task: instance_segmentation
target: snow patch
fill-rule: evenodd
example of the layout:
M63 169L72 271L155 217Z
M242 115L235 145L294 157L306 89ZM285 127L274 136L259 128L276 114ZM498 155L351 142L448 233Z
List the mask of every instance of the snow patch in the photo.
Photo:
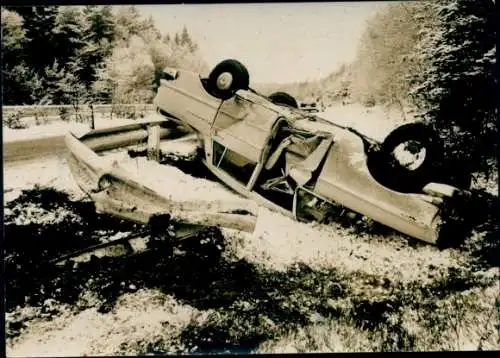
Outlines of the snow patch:
M396 234L392 237L363 234L357 235L338 225L322 225L315 223L301 223L275 212L261 208L258 219L256 228L253 234L247 234L228 229L222 229L225 235L238 256L276 270L285 270L291 265L297 262L302 262L315 269L335 267L348 272L353 272L357 271L388 278L394 281L407 282L417 280L430 281L433 271L446 267L459 267L462 263L463 258L452 249L441 251L432 245L425 245L415 249L407 247L406 238Z
M27 203L29 204L24 205L21 213L17 213L17 214L13 219L12 223L19 226L24 225L35 224L39 225L50 224L57 224L62 222L69 217L75 220L78 218L70 211L62 207L59 207L49 210L44 209L37 205L32 203ZM14 211L13 209L5 208L5 218L11 217Z
M96 308L91 308L74 315L64 315L55 317L51 320L37 320L29 322L23 336L7 342L7 353L9 357L34 356L44 357L98 355L113 355L117 354L134 355L140 350L147 350L141 346L141 342L169 341L180 333L199 312L191 306L181 304L172 297L167 296L156 290L140 290L135 293L122 295L118 300L112 312L105 314L98 313Z
M395 128L405 123L405 119L400 113L380 107L367 108L359 104L354 104L346 105L336 104L324 110L326 111L318 116L327 120L345 126L349 126L368 136L377 140L381 141ZM411 118L407 118L406 121L411 121Z
M4 203L14 200L21 194L22 190L34 189L36 187L51 187L69 193L71 198L76 199L82 199L85 195L78 187L73 180L65 159L62 155L61 157L56 157L44 159L42 161L32 162L17 166L4 167Z
M172 166L166 165L161 165L153 161L149 161L143 157L130 158L127 153L119 152L109 156L109 161L116 161L120 167L135 175L140 177L143 184L174 200L183 201L199 200L214 201L240 202L247 201L242 196L229 190L221 183L193 177ZM192 165L204 165L200 162L196 162Z

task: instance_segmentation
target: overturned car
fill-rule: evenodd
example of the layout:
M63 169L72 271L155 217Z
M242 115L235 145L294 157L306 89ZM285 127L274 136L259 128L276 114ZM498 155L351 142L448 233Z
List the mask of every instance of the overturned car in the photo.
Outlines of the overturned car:
M303 221L330 222L353 213L365 216L407 235L432 244L440 243L443 231L443 216L449 201L470 184L470 176L465 174L451 175L441 149L439 137L423 123L409 123L395 129L381 143L351 128L339 125L300 110L294 98L283 92L265 96L250 89L248 70L237 60L225 60L218 64L205 79L195 72L166 68L154 103L164 122L137 125L126 128L91 132L81 138L69 133L65 139L70 152L70 167L77 182L96 202L98 209L146 224L159 215L165 214L172 218L195 226L220 225L251 231L257 216L256 207L245 201L239 209L234 204L215 208L208 204L185 203L179 207L157 192L141 184L140 177L130 175L115 166L104 166L96 151L130 145L134 140L147 138L152 143L167 139L173 127L196 133L201 146L201 161L217 178L249 201ZM401 153L409 154L410 160L403 158Z

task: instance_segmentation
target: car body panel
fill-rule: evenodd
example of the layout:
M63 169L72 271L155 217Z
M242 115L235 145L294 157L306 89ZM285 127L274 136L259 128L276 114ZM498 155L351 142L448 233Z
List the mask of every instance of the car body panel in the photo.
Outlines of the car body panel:
M255 165L253 177L259 177L269 156L269 148L273 143L274 129L279 119L283 117L290 126L314 133L331 133L331 142L319 151L314 151L305 158L288 149L284 149L285 171L299 186L308 185L316 195L332 202L337 202L354 211L360 213L406 234L433 243L437 241L440 209L435 200L422 193L400 193L383 186L373 178L367 166L363 140L356 134L327 122L312 120L286 108L272 103L264 97L249 91L240 90L230 99L222 103L217 112L212 96L200 85L195 90L197 102L205 99L211 110L192 118L192 110L180 108L180 104L169 102L173 109L167 106L163 99L157 101L167 112L177 116L202 134L206 141L214 141L246 158ZM220 179L241 194L252 196L252 185L233 179L232 175L214 165L211 159L213 145L206 145L206 164L212 172L217 172ZM175 88L180 94L186 83L175 79L165 84L170 88ZM191 124L204 115L207 124L214 115L213 125L210 129L206 126L195 126ZM157 98L166 96L167 92L158 92ZM311 173L319 168L319 173L315 176ZM192 83L197 78L192 75Z
M433 217L436 213L436 207L421 204L421 194L403 193L397 192L385 187L377 182L371 175L366 162L366 155L364 152L364 144L361 138L354 133L324 124L325 123L306 121L295 122L295 126L305 129L321 131L330 131L333 135L335 139L334 143L319 179L320 182L335 182L358 193L360 197L365 197L376 202L380 202L380 205L388 205L399 208L413 216L429 215L429 217ZM325 193L326 189L321 189L321 185L317 185L317 189Z
M259 194L254 191L249 190L247 186L240 182L234 179L231 175L224 171L215 167L215 166L205 159L201 160L206 166L216 177L227 185L236 192L241 195L249 199L253 200L259 204L264 206L272 210L279 212L284 215L290 217L294 217L293 212L287 210L267 199L263 196Z
M399 193L382 186L370 175L365 160L356 157L353 153L359 153L363 146L362 141L353 134L352 140L338 139L331 148L322 170L314 187L316 193L331 200L334 199L353 211L359 212L379 222L411 236L423 238L434 243L437 239L434 226L434 219L439 211L438 207L422 200L418 194Z
M276 112L266 108L247 101L241 98L240 101L245 103L240 104L233 102L231 108L222 113L218 114L215 121L215 130L214 139L231 149L235 149L244 156L256 163L260 160L262 154L268 143L268 137L278 118ZM236 116L244 111L245 115L241 117L232 117L236 119L231 124L226 118L230 118L235 112ZM219 122L223 122L224 126L218 126Z
M181 122L202 133L210 131L214 120L222 100L209 96L203 86L198 74L190 71L180 71L175 81L168 81L168 86L162 85L158 88L158 92L153 102L158 108L167 108L170 110L166 114L180 120ZM170 84L175 82L175 86Z
M325 156L327 156L331 149L333 142L333 137L325 137L313 151L302 160L290 165L288 170L290 177L294 179L299 186L303 186L307 184L312 178L314 174L313 173L318 170L324 160ZM284 160L287 160L286 156Z
M165 116L168 121L175 121L194 130L203 144L204 154L202 161L213 174L239 194L269 208L298 219L304 216L297 208L305 207L304 197L311 195L322 201L354 211L406 234L430 243L436 243L440 229L440 214L442 200L428 193L403 193L394 191L382 185L373 178L367 165L364 138L359 134L318 117L305 115L302 111L271 103L267 98L251 90L241 90L229 99L224 101L213 97L206 89L199 75L192 72L179 70L170 80L163 80L154 101L159 113ZM287 198L293 199L293 206L276 201L271 194L272 189L283 192ZM139 178L129 182L135 187ZM320 218L323 212L312 213ZM289 186L291 180L295 185Z

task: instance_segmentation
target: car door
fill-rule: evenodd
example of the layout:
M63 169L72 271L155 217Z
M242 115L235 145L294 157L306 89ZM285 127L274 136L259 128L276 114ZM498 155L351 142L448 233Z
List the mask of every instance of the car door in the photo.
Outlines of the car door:
M276 112L266 107L262 98L247 91L239 91L236 95L222 103L214 120L211 137L212 143L212 165L226 172L243 184L248 184L257 165L261 164L262 155L269 143L269 138L274 124L278 117Z

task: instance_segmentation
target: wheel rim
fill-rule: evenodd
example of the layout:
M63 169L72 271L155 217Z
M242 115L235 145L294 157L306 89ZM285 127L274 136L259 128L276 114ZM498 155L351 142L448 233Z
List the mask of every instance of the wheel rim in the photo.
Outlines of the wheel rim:
M216 83L218 89L221 90L228 90L231 86L233 82L233 77L231 73L227 72L222 72L218 77Z
M424 162L426 158L426 148L420 143L416 141L408 141L397 146L393 151L393 155L400 165L409 170L414 171L420 168Z

